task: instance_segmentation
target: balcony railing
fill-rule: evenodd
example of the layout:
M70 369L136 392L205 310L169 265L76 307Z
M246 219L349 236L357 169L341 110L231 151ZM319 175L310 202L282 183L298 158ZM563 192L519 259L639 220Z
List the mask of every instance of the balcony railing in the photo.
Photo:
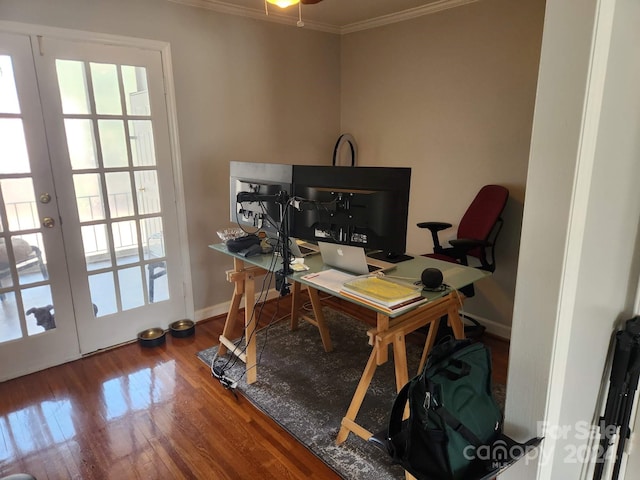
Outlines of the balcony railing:
M39 228L39 217L36 202L10 202L5 204L10 231L17 231ZM84 251L87 259L91 257L97 259L108 256L109 249L105 224L83 225L82 230ZM138 247L136 221L114 221L112 225L112 232L115 251L118 256L135 251ZM96 195L77 197L78 208L83 222L98 221L104 219L104 213L101 197ZM132 216L134 212L132 196L128 193L108 194L108 200L112 218ZM141 232L145 249L148 239L144 238L162 231L162 223L160 218L145 221L148 232ZM46 254L42 244L41 234L29 235L29 242L36 245ZM150 207L145 211L153 211Z

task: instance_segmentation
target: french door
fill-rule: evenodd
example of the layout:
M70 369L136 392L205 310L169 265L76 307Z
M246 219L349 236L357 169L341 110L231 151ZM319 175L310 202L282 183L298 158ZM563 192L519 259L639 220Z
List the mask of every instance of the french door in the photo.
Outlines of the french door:
M151 326L165 327L172 321L188 316L184 287L188 271L183 266L163 70L162 53L158 50L31 35L0 33L0 350L1 380L58 364L94 351L134 339L138 331Z

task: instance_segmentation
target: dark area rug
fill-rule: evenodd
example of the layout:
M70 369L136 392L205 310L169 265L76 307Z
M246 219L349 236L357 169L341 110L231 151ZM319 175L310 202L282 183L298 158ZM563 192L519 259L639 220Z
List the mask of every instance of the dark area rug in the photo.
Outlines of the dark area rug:
M290 331L288 321L282 321L261 330L258 335L258 381L248 386L244 374L244 363L227 355L216 359L216 365L226 368L227 376L238 382L238 391L262 411L273 419L345 479L354 480L369 480L404 479L404 469L391 464L385 453L352 433L344 444L336 445L335 441L342 418L346 412L371 350L367 342L367 324L325 307L324 312L330 329L334 350L329 353L324 352L317 328L301 320L299 330ZM377 369L356 421L374 434L384 428L396 393L391 348L390 361ZM422 347L407 342L407 347L410 377L416 374ZM217 346L198 353L198 357L209 366L217 351ZM504 387L498 386L496 396L500 402L504 397Z

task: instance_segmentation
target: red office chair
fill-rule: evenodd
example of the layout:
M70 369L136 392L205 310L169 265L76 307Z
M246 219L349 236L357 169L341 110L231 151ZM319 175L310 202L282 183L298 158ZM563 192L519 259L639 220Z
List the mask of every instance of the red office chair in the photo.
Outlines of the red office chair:
M463 216L458 227L457 238L449 240L450 247L442 247L438 237L438 232L452 227L451 223L437 222L423 222L416 224L420 228L426 228L430 230L433 240L434 252L424 256L475 267L494 273L496 267L495 254L496 241L502 227L503 222L501 215L508 200L509 192L507 188L497 185L487 185L481 188ZM465 334L469 337L479 337L484 333L485 327L479 324L475 319L466 316L474 325L465 327ZM459 290L467 297L472 297L475 293L473 283ZM445 334L449 330L444 322L441 322L441 328L438 333ZM469 257L475 258L472 265L469 261Z
M493 273L496 267L495 258L495 244L503 223L501 216L509 195L508 189L498 185L485 185L478 193L466 211L459 224L456 239L449 240L451 247L445 248L441 246L438 235L439 231L452 227L451 223L437 222L423 222L416 224L420 228L426 228L430 230L434 244L433 253L423 255L429 257L470 266L476 266L469 263L469 257L474 257L481 263L476 267Z

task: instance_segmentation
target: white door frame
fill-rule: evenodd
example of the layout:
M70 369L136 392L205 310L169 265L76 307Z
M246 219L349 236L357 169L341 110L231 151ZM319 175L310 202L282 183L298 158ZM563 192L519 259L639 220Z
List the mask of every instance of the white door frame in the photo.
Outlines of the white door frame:
M634 0L547 0L544 33L526 194L513 323L506 415L507 433L522 440L536 434L545 435L540 458L519 462L499 478L509 479L589 479L592 466L588 428L600 412L598 402L609 342L615 328L633 315L633 303L640 266L637 242L640 214L640 190L637 185L640 174L640 144L637 140L640 127L640 60L637 54L637 24L640 19L640 4Z

